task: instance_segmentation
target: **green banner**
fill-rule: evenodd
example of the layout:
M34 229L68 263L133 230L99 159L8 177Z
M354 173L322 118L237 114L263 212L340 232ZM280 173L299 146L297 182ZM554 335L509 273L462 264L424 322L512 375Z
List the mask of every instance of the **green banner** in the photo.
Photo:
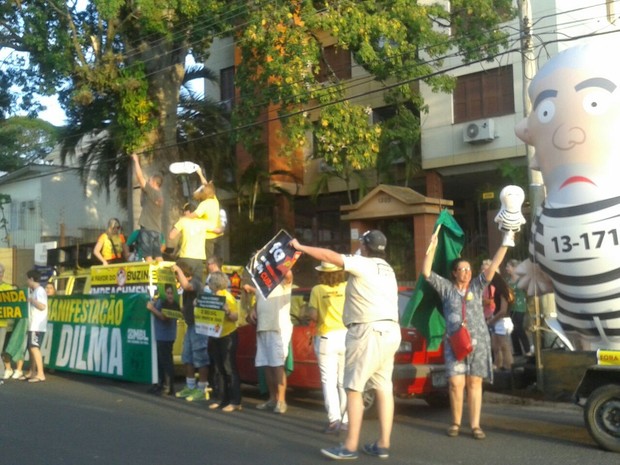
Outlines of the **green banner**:
M27 299L28 293L26 289L16 289L10 290L0 291L0 320L9 319L17 319L28 318L28 304Z
M70 296L56 296L49 299L48 306L48 327L41 349L45 365L51 369L80 373L142 383L157 383L156 346L150 313L146 308L148 294L133 294L82 295Z

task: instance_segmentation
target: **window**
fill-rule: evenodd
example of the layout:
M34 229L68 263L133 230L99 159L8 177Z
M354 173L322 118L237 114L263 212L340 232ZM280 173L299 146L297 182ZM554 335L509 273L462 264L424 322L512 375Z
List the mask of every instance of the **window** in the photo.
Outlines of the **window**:
M471 74L459 77L453 94L454 122L458 123L514 113L513 71L512 66L505 66L490 70Z
M235 88L234 83L235 67L229 67L220 70L220 100L222 105L226 106L227 110L231 111L235 101Z
M338 80L351 79L351 51L340 48L335 45L324 47L320 62L320 66L317 78L319 82L324 82L335 76Z
M388 120L396 115L396 108L393 104L389 106L386 106L378 108L373 108L372 113L372 120L373 124L375 124Z

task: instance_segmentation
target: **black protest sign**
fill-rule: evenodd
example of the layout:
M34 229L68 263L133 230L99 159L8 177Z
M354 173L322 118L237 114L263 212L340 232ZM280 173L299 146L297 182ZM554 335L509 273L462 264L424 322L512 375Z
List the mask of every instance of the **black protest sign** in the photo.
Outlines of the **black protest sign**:
M252 257L246 268L250 274L256 287L265 298L282 282L286 274L293 266L301 254L301 252L295 250L290 244L292 237L284 230L280 230L269 242Z

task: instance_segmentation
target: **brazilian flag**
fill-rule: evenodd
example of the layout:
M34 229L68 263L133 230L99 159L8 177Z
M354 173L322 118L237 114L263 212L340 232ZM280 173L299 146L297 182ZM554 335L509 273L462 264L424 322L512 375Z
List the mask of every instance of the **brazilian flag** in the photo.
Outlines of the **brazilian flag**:
M440 346L445 330L445 321L441 311L441 302L437 293L427 282L423 275L420 275L413 294L401 319L401 325L405 327L415 327L427 338L427 346L429 350L435 350ZM438 241L432 267L433 271L447 279L451 279L451 265L453 260L459 257L464 245L464 231L445 208L438 217L434 229L440 228L438 236Z

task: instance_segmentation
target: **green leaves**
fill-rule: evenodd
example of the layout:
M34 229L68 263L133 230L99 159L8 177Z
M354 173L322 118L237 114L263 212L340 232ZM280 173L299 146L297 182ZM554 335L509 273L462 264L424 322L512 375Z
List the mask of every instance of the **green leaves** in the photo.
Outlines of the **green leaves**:
M58 139L58 129L49 123L42 120L25 117L13 117L0 122L0 170L9 172L31 163L40 161L52 151Z
M239 30L236 41L242 56L235 76L240 95L234 124L243 128L238 139L248 147L260 140L263 124L280 118L282 153L293 153L307 147L307 136L311 128L315 127L315 152L312 157L322 157L334 169L329 173L348 179L352 173L375 167L377 159L381 159L380 170L387 170L394 160L406 160L409 175L419 168L419 114L425 106L418 91L418 82L423 81L435 91L451 91L455 80L440 72L447 54L460 54L465 61L493 57L506 42L506 34L499 29L498 24L514 15L510 0L453 0L450 11L444 4L401 0L372 1L342 0L335 2L298 0L270 4L248 11L247 26ZM371 102L374 108L392 105L397 118L385 126L388 130L382 133L381 126L371 124L366 101ZM327 55L325 47L336 46L340 53L352 53L351 79L341 79L342 61L325 64Z
M348 102L343 102L324 107L320 114L315 131L316 145L316 156L324 158L340 177L347 178L351 171L358 171L374 167L379 149L379 141L381 133L381 126L371 124L372 109L353 105Z

